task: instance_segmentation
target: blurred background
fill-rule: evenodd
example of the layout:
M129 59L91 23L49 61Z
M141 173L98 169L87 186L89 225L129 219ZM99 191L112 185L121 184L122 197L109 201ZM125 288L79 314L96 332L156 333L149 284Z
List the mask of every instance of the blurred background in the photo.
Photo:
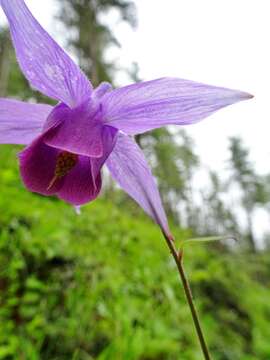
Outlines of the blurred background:
M254 100L225 109L199 124L189 127L169 127L138 136L136 140L143 149L157 179L164 204L176 239L215 235L228 236L232 240L206 245L196 245L186 249L186 266L207 339L214 359L225 360L270 360L270 229L269 225L270 211L269 120L268 93L270 56L266 50L270 28L268 0L219 0L170 0L166 1L148 0L50 0L44 2L29 0L27 4L40 22L80 65L95 85L102 81L109 81L115 86L166 76L175 76L250 92L257 96ZM135 203L114 185L105 172L102 198L84 207L78 217L72 207L54 198L46 198L26 192L20 180L17 161L18 147L5 145L0 150L0 359L34 360L38 359L117 360L190 360L202 359L190 316L174 265L159 231ZM5 19L1 13L0 46L0 96L17 98L29 101L52 102L31 89L18 68Z

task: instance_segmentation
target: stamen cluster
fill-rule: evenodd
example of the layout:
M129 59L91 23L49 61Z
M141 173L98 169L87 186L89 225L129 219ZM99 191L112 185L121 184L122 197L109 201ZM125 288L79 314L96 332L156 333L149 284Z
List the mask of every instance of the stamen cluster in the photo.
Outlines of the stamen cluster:
M50 182L48 187L47 190L50 190L57 180L63 177L68 174L69 171L77 164L78 160L78 155L76 154L65 151L63 151L58 154L56 162L55 173L54 171L54 176Z
M55 177L60 178L66 175L76 164L78 160L78 155L65 151L61 151L57 157L57 159L55 171Z

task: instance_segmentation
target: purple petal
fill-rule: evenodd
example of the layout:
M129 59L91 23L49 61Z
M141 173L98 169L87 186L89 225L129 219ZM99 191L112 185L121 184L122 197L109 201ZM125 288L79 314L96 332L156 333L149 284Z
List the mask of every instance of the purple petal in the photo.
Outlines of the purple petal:
M96 181L96 179L102 167L113 150L114 147L117 140L117 138L118 130L114 128L108 126L104 126L102 130L103 153L103 156L98 158L92 158L91 161L91 169L94 185Z
M61 150L49 146L44 143L43 140L44 135L42 135L23 151L19 154L21 176L25 185L30 191L45 195L56 195L60 198L76 206L84 204L96 198L100 192L101 186L101 177L99 172L96 176L94 185L92 173L91 172L91 159L83 156L79 156L77 164L64 177L59 179L49 188L49 186L55 174L55 170L58 156Z
M69 152L92 157L101 157L103 153L102 130L103 126L98 117L98 111L95 104L91 102L87 102L74 109L70 109L62 103L54 109L45 127L46 128L59 124L59 125L53 132L49 132L44 139L46 144Z
M110 171L112 176L119 184L154 220L161 228L164 233L168 236L170 236L167 220L156 184L142 152L133 139L123 134L119 134L116 144L113 151L109 157L106 163Z
M39 193L45 195L50 195L54 194L61 188L62 184L62 180L58 181L48 190L49 185L54 176L57 159L57 157L60 151L43 143L43 136L41 136L37 139L29 146L19 154L20 168L21 176L26 187L30 191Z
M230 105L239 101L248 99L253 96L239 91L201 84L191 81L174 78L162 78L155 80L136 84L120 88L106 94L102 99L104 122L125 132L132 135L140 133L167 125L185 125L197 122L226 106Z
M53 108L49 105L37 104L32 104L10 99L0 99L0 143L5 144L29 144L36 137L41 134L43 126L46 120Z
M33 16L23 0L1 0L1 5L9 21L11 34L19 63L22 70L32 86L48 96L63 102L72 107L76 106L89 96L92 90L91 84L75 63L71 59L40 25Z
M102 82L93 92L92 97L93 95L93 98L99 99L103 97L106 93L112 90L112 85L110 83L106 82Z
M65 176L61 189L57 192L57 196L62 199L76 206L82 205L87 203L95 199L98 195L101 189L102 182L100 172L96 177L94 185L91 173L91 160L89 157L81 156L80 155L78 164Z

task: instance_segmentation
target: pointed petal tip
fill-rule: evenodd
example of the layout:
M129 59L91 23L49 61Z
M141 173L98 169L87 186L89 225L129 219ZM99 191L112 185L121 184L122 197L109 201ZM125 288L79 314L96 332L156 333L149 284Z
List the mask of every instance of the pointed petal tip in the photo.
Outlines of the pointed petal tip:
M249 100L254 98L255 96L249 93L243 92L241 92L241 100Z
M250 94L250 93L238 90L229 90L229 93L228 91L226 95L224 92L223 97L225 104L226 102L225 106L231 105L236 103L252 99L253 97L254 99L254 95Z
M170 232L166 216L155 180L148 166L143 153L133 139L126 135L119 133L115 146L106 163L113 178L144 210L154 221L160 228L164 236L170 236Z
M249 100L255 97L251 94L247 92L239 90L234 90L232 89L220 88L225 90L226 91L221 94L226 102L229 98L231 102L234 103L241 101Z

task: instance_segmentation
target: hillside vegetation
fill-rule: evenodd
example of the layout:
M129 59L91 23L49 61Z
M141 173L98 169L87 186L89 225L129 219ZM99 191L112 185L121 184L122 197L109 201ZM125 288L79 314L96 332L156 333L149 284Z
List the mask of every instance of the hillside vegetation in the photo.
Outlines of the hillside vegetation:
M54 360L58 359L141 360L191 360L202 359L189 313L173 262L159 231L142 212L134 214L102 198L83 208L79 217L73 208L62 202L28 193L21 184L15 159L18 148L2 146L0 154L0 184L1 188L0 215L0 359L30 360L43 359ZM186 250L186 265L205 331L214 359L269 360L270 356L270 257L267 253L248 256L233 254L220 245L195 246ZM176 238L185 238L190 235L188 230L175 229Z

